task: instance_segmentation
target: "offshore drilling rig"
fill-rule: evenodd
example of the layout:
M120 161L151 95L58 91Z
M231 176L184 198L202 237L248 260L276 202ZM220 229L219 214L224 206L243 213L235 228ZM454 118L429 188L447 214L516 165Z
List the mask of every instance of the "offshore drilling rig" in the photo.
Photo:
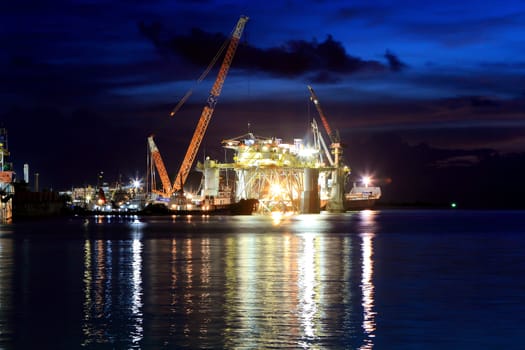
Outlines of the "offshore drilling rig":
M259 137L251 133L222 141L223 147L234 151L233 163L222 163L209 159L197 164L196 169L203 173L202 188L199 195L190 200L182 191L209 123L248 17L241 16L233 32L220 69L177 175L171 181L165 167L159 150L151 135L148 139L151 160L150 165L152 200L166 203L171 210L186 210L195 206L203 210L210 210L248 199L258 200L257 212L262 213L282 212L303 213L318 213L322 210L333 212L346 211L349 198L354 203L372 204L380 195L380 188L366 186L349 196L344 194L344 185L350 170L343 162L343 149L338 132L332 130L322 110L318 99L312 87L307 86L329 140L329 144L325 141L315 119L311 123L313 142L305 142L301 139L294 139L293 143L286 143L278 138ZM157 189L155 179L156 169L160 177L163 189ZM232 181L228 182L231 173L235 175ZM181 107L179 102L172 115ZM182 104L187 99L188 94L181 100Z
M220 163L208 160L196 167L204 172L204 178L216 178L219 170L232 170L235 174L235 183L234 202L246 198L256 198L259 202L258 213L282 212L305 213L318 213L322 210L333 212L341 212L345 210L344 182L351 169L342 162L343 151L338 133L332 131L320 105L314 90L309 86L312 101L316 107L326 132L330 138L330 146L327 145L315 119L311 123L313 143L309 144L302 139L295 138L293 143L284 143L281 139L259 137L249 133L235 138L223 140L223 147L234 151L233 163ZM216 181L204 181L203 191L208 195L218 194Z

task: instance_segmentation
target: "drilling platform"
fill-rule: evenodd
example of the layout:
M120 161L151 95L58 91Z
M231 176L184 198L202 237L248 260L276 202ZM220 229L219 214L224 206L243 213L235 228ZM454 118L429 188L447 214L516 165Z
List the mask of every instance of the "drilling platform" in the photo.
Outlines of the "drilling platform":
M208 196L218 196L218 174L222 171L231 171L235 173L235 190L233 194L233 201L237 202L243 199L257 199L259 203L257 212L264 214L275 212L310 213L318 213L323 209L334 212L344 212L343 193L344 180L349 171L349 167L331 166L326 164L323 160L323 155L314 139L314 145L305 144L302 139L294 139L294 143L284 143L281 139L260 137L250 133L238 137L222 141L223 147L234 151L233 163L220 163L207 159L203 164L198 163L197 168L201 170L205 179L211 178L215 181L204 180L203 192Z

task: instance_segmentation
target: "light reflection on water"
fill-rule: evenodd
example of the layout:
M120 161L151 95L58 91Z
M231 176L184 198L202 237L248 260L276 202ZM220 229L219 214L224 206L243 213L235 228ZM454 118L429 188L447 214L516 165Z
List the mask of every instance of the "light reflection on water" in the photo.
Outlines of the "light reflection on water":
M363 328L365 335L364 343L360 349L373 349L373 339L375 335L374 331L376 326L375 319L376 312L374 310L374 293L373 274L374 270L373 257L373 239L375 235L373 232L364 232L360 234L362 241L361 245L362 267L361 282L362 294L363 318ZM374 225L374 218L375 213L366 209L365 211L360 212L362 227L368 229L372 229Z
M142 248L143 244L138 238L129 241L93 240L86 239L84 243L84 265L83 280L84 284L83 321L82 327L83 337L82 346L102 344L126 343L129 348L138 348L143 335L143 315L142 310L143 302L142 271L143 267L142 256Z
M12 336L13 330L12 326L9 321L13 313L12 288L6 288L12 286L13 262L13 243L11 239L0 238L0 265L1 267L0 272L0 345Z
M521 212L404 211L365 211L334 215L303 215L281 218L278 223L267 217L143 217L82 218L65 221L32 222L0 227L0 348L26 349L39 348L133 349L202 348L407 349L494 348L521 349L525 309L525 280L520 277L525 268L523 219Z
M362 292L362 303L364 315L363 320L363 328L366 337L363 345L361 349L373 349L373 342L375 327L374 296L374 286L372 278L373 276L373 251L372 240L375 234L371 233L364 233L360 235L363 241L362 244L362 278L361 282Z
M247 232L227 235L200 234L196 235L173 233L170 239L139 240L84 240L84 346L120 342L131 348L152 342L161 346L195 347L215 346L218 342L226 348L257 348L270 346L281 348L316 348L326 346L358 344L362 338L369 350L372 344L368 328L361 332L358 325L363 319L363 325L374 323L370 307L364 307L365 316L357 307L359 301L354 295L365 295L354 287L351 280L363 274L353 262L352 247L356 236L342 235L331 236L326 234L326 222L320 216L304 215L279 221L283 233L256 234ZM142 230L149 224L134 221L133 237L144 237ZM238 218L241 224L261 225L261 218ZM372 277L370 268L361 283L362 288L370 288ZM363 259L363 270L371 265L371 254ZM367 300L373 304L373 292L367 294ZM195 218L184 217L180 220L191 223ZM369 247L372 241L363 236ZM334 321L338 328L334 333ZM129 294L128 300L121 297ZM112 325L123 323L118 328Z
M257 234L246 232L225 235L172 233L171 238L140 240L148 224L135 221L132 226L134 239L113 241L101 239L84 241L84 260L83 345L89 347L98 344L120 344L130 348L149 346L252 348L270 347L287 348L358 347L361 342L362 349L371 349L375 324L372 249L373 233L363 232L361 237L349 234L332 236L325 233L326 223L321 216L305 215L280 221L284 231L280 233ZM360 244L362 267L351 254ZM370 228L373 216L362 218L365 227ZM261 219L256 217L251 223L261 225ZM186 217L180 219L191 223L194 219ZM250 219L237 219L249 225ZM351 283L360 278L361 284ZM356 298L362 294L362 303Z
M371 349L375 322L372 249L373 233L330 233L326 218L322 216L305 215L282 218L278 224L270 218L253 217L228 219L172 218L169 226L134 218L127 223L118 218L98 218L82 223L86 232L81 249L81 269L82 291L79 344L86 348L269 348L356 348ZM148 235L158 229L164 232L152 239ZM218 226L224 233L213 232ZM197 225L201 225L198 231L191 233ZM358 216L350 216L352 220L360 220ZM370 227L371 216L365 224Z

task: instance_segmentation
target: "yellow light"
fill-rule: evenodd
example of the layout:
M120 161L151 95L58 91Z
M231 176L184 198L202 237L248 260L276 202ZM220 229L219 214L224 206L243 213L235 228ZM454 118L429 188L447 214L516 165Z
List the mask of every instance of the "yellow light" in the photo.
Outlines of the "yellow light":
M303 157L312 157L317 151L313 149L309 148L304 148L299 151L299 155Z
M274 225L278 225L280 223L283 216L283 213L281 212L271 212L271 214L272 220Z
M273 196L278 196L282 194L283 190L280 184L275 183L270 186L270 194Z

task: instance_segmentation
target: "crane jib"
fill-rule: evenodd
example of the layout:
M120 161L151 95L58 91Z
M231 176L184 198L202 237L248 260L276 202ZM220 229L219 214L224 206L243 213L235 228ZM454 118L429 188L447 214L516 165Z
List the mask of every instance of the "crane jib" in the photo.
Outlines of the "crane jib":
M215 95L210 94L207 100L208 107L211 109L214 109L216 105L218 100L218 96L213 96Z
M181 190L186 180L199 148L212 115L226 77L234 56L240 38L244 29L245 24L248 20L248 16L241 16L237 23L217 76L207 101L195 130L189 146L173 185L171 189L172 193Z

